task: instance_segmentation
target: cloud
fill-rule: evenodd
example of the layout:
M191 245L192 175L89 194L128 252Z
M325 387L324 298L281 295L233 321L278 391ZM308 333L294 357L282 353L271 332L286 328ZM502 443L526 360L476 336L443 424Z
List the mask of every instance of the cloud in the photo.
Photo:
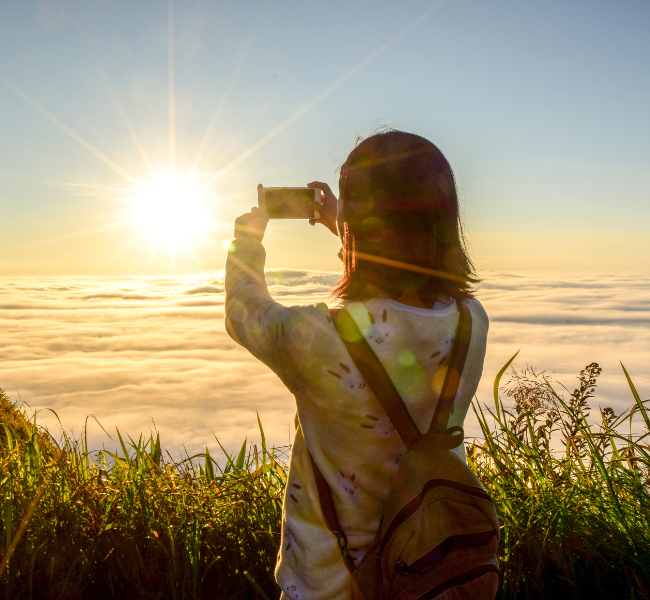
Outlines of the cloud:
M217 294L224 292L223 287L218 287L211 285L199 285L186 290L182 293L189 295L200 294Z
M55 409L64 425L79 433L87 415L93 413L110 433L117 427L135 437L157 426L164 445L177 454L183 447L194 453L206 447L218 448L214 436L232 451L246 438L258 440L256 411L260 414L269 442L285 446L293 433L294 399L273 373L229 338L223 328L223 272L192 277L88 278L83 277L0 279L0 386L15 398L18 394L34 408L41 410L39 418L54 427L56 417L42 409ZM491 404L492 382L499 368L521 347L516 367L532 364L551 373L571 390L582 367L595 360L604 368L594 404L620 410L633 402L618 361L622 359L643 398L650 397L650 276L586 276L486 273L478 296L492 319L484 375L477 397ZM306 304L330 300L330 287L339 279L337 274L283 269L267 271L271 294L285 304ZM89 430L90 445L114 447L95 424ZM473 415L466 421L468 434L479 434Z
M100 293L89 294L82 296L81 300L108 299L140 300L146 300L161 299L165 296L155 295L150 295L125 292L104 292Z

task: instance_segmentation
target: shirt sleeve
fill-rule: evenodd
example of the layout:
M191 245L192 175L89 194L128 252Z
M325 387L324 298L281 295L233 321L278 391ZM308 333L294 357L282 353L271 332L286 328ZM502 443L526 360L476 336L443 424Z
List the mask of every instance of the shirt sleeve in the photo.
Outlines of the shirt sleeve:
M293 387L301 373L310 346L319 327L327 327L328 310L325 304L287 307L273 300L269 293L264 277L265 251L262 243L252 238L238 238L231 244L226 265L225 287L226 291L225 310L225 320L226 330L232 338L273 370L294 393Z

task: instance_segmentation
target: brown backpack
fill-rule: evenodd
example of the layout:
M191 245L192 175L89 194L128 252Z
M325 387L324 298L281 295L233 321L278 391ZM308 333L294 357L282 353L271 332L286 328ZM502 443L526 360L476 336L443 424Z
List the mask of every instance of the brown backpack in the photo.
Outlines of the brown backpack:
M348 552L346 536L339 524L328 484L312 460L321 506L326 523L338 540L345 563L365 600L494 600L501 577L496 555L499 531L499 524L493 503L470 468L454 451L465 440L462 427L447 427L469 346L471 335L471 312L464 303L458 301L460 313L459 322L447 372L429 431L421 434L384 368L347 311L333 309L332 314L337 330L357 367L383 407L406 446L407 451L394 478L377 533L359 565L355 566Z

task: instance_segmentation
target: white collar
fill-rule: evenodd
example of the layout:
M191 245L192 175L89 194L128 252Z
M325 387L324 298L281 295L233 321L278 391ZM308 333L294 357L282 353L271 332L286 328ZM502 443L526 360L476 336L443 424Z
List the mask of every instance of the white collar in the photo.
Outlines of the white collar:
M436 301L431 308L425 308L408 305L392 299L385 298L381 298L380 301L383 302L396 309L405 311L424 316L435 316L440 317L452 314L457 311L457 305L453 298L449 304Z

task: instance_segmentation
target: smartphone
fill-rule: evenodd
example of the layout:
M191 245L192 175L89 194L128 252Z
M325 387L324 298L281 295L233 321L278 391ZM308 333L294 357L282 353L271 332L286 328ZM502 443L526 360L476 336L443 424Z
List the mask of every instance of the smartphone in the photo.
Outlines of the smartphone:
M320 202L321 191L318 189L314 189L299 187L266 187L265 192L266 211L269 219L320 219L320 213L310 206L314 201Z

